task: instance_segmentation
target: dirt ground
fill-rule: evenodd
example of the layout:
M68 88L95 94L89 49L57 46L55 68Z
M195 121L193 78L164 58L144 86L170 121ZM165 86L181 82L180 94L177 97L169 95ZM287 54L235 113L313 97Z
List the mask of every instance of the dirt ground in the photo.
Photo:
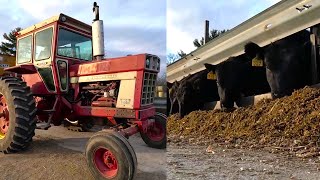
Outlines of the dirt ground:
M316 88L305 87L305 88L295 91L291 96L287 96L279 99L271 100L263 100L259 102L254 106L242 107L230 112L218 110L204 111L195 111L180 119L175 115L169 116L167 126L168 134L174 136L176 141L185 140L190 141L192 138L194 142L202 143L209 142L227 142L240 144L247 147L264 147L273 146L289 150L287 151L295 152L296 156L305 157L320 156L320 125L319 121L320 117L320 89Z
M285 179L320 179L320 125L319 121L320 117L320 89L306 87L296 91L292 95L273 100L263 100L259 102L254 106L238 108L232 111L211 110L209 111L196 111L192 112L181 119L177 115L173 115L168 118L167 128L169 145L167 149L167 173L168 179Z
M206 180L217 179L215 180L224 179L236 180L241 179L249 180L262 179L272 179L277 180L282 179L305 180L316 180L320 179L320 158L303 159L278 153L274 154L265 149L255 150L232 148L227 148L216 145L212 145L210 151L206 152L208 146L194 146L185 144L179 146L172 144L170 144L167 149L167 180L192 180L197 179Z
M91 175L85 161L84 152L85 145L90 136L94 134L93 132L72 132L63 127L51 127L48 131L40 130L36 130L36 136L34 137L34 141L29 149L22 153L5 155L1 153L0 156L0 179L7 180L31 180L42 179L83 180L87 180L94 179ZM129 141L133 146L137 155L138 161L138 170L135 179L151 179L155 180L166 179L166 154L165 150L154 149L147 147L140 137L138 135L130 137Z

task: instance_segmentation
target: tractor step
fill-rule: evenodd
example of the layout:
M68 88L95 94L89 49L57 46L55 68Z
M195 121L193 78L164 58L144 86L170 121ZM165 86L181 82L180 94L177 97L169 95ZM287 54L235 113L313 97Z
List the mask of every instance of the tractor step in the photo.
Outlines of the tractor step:
M56 111L57 110L41 110L44 112L52 113Z
M50 109L52 110L38 110L39 113L45 113L48 114L53 113L57 110Z
M51 126L50 123L44 122L40 123L37 123L36 125L36 129L48 130Z

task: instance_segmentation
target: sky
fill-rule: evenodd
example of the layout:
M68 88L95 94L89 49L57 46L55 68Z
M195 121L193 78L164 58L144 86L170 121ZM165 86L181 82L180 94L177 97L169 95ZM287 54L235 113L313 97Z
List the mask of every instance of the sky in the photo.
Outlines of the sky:
M107 57L112 57L125 56L129 54L149 53L159 56L162 63L161 69L164 73L166 66L166 1L162 0L95 0L98 4L100 8L100 17L104 22L105 49ZM94 0L19 0L0 0L0 42L4 41L2 35L9 32L16 27L26 28L51 17L60 13L63 13L67 15L91 25L93 17L92 7Z
M210 30L214 28L219 30L226 29L231 29L253 16L266 9L279 1L280 0L195 0L167 0L167 54L171 53L175 54L182 49L186 54L194 50L193 41L195 38L199 39L204 36L204 28L205 20L210 20Z
M161 59L161 66L162 72L165 72L166 66L166 55L169 53L176 53L180 50L189 53L195 49L192 42L196 38L201 38L204 33L204 20L210 20L210 29L230 29L274 4L280 0L196 0L123 0L96 0L100 8L100 19L104 20L105 44L106 56L110 57L125 56L129 54L148 53L158 55ZM56 0L52 1L46 0L0 0L0 43L3 39L1 35L8 32L18 26L25 28L44 20L59 13L63 13L89 24L91 24L93 19L92 6L94 0Z

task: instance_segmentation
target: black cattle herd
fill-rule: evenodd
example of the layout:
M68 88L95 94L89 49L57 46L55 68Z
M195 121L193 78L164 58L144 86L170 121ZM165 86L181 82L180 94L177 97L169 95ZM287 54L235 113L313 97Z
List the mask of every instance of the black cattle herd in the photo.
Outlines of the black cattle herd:
M304 30L274 42L264 47L260 47L253 42L248 42L244 47L244 54L234 57L230 57L226 60L216 65L208 64L204 64L206 69L183 78L182 80L171 83L167 83L168 89L168 104L169 114L178 113L182 117L192 111L202 109L205 103L215 101L220 101L221 108L228 110L233 108L234 104L238 102L242 97L256 95L266 93L271 91L272 98L279 98L290 94L295 90L311 84L311 52L310 31Z

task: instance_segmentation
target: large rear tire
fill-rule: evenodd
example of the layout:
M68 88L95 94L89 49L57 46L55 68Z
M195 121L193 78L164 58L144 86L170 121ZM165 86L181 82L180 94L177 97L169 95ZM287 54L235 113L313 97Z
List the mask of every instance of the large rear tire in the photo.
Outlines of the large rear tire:
M140 132L142 138L145 143L149 146L153 148L161 149L165 149L166 147L167 142L166 131L166 122L167 118L165 114L159 113L157 113L154 117L155 121L153 126L148 129L146 133L142 132Z
M137 165L136 156L132 148L128 144L127 140L121 137L121 135L116 134L117 132L112 133L110 132L100 132L90 138L86 146L86 150L85 152L88 166L91 172L95 179L99 179L103 180L107 179L114 180L132 180L135 174Z
M35 102L29 87L20 79L12 77L1 77L0 80L0 151L7 153L12 153L20 151L26 149L32 140L34 133L36 125L35 116L36 113Z

